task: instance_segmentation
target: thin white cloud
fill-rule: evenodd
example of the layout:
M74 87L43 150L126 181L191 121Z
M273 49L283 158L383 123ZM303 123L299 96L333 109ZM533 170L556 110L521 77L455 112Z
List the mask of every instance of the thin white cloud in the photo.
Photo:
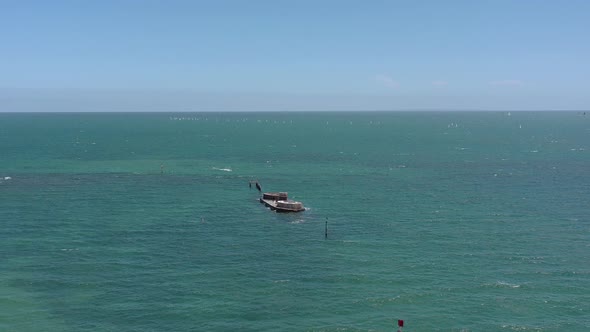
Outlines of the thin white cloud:
M434 80L436 81L432 81L431 84L435 86L441 87L446 86L449 84L447 81L439 80Z
M507 80L502 80L492 81L491 80L490 85L497 86L519 86L523 85L523 82L520 80L509 79Z
M379 82L385 86L391 89L395 89L399 88L400 84L399 82L386 75L380 74L379 74L375 76L375 80Z

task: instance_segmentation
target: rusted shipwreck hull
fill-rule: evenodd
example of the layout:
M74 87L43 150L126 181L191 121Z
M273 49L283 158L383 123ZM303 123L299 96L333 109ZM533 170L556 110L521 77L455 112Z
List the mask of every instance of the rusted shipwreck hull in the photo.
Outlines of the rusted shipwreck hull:
M288 194L285 192L271 192L267 193L263 193L262 197L259 199L261 203L268 207L272 210L278 212L298 212L305 211L305 208L301 202L290 200L288 198Z

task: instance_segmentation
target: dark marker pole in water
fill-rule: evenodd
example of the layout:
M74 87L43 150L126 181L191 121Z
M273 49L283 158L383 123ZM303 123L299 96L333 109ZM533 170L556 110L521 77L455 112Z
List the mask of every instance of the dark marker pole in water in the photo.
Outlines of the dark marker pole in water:
M326 216L325 227L325 239L329 238L328 237L328 219Z

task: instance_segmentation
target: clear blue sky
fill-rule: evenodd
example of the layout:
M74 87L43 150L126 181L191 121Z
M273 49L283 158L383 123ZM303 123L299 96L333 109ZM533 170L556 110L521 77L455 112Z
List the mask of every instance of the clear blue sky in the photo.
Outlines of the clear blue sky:
M221 111L288 110L511 109L590 109L590 1L543 1L537 0L449 1L320 1L236 1L50 1L0 0L0 111Z

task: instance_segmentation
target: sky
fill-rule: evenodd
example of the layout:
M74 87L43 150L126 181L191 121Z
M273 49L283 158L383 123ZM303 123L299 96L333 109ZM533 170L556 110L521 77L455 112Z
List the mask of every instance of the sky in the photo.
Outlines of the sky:
M590 110L590 1L514 0L465 1L453 0L377 1L317 0L153 1L147 0L53 1L0 0L0 112L113 111L257 111L418 110Z

